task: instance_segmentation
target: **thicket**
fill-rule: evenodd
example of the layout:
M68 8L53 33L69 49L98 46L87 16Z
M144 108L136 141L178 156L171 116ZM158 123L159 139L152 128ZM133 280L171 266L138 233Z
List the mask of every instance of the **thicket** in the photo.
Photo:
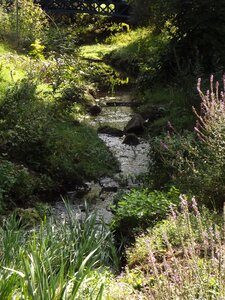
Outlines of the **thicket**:
M0 4L0 37L8 42L13 44L18 47L19 45L22 49L24 47L28 47L37 40L43 41L45 39L47 32L49 28L49 24L48 19L43 11L40 6L36 4L31 0L6 1L2 0Z

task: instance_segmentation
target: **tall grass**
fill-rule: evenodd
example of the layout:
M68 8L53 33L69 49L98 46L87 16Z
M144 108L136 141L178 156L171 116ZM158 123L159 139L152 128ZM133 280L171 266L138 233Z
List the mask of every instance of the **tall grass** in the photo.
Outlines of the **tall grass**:
M67 206L68 218L64 221L60 221L59 218L53 217L45 220L41 223L39 228L35 228L31 231L26 231L23 227L22 221L17 219L15 214L5 220L0 228L0 265L2 266L0 272L0 299L8 300L15 299L53 300L62 299L102 299L106 267L114 264L114 268L118 268L118 259L111 234L103 222L96 221L96 215L93 213L87 213L85 218L81 221L77 220L71 209Z

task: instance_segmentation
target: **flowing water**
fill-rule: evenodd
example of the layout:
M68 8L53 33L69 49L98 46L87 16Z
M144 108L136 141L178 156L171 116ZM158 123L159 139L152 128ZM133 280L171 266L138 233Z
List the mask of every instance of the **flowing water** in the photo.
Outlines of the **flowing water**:
M85 201L90 203L90 209L95 209L99 218L103 218L107 224L109 223L113 216L110 207L118 192L126 191L139 185L138 176L148 172L148 155L150 146L147 141L140 137L140 144L136 146L125 145L123 142L124 137L113 136L108 134L99 134L99 136L109 148L112 153L118 160L120 164L120 172L112 178L103 178L96 182L91 182L87 183L88 189L87 193L82 198L77 195L77 191L72 191L67 194L78 217L81 217L85 209ZM114 96L103 96L95 100L102 108L102 112L96 117L92 117L89 123L97 129L102 126L108 126L122 130L131 118L134 113L132 107L132 102L128 93L121 93ZM55 206L55 210L63 219L65 216L65 211L63 201L58 201Z

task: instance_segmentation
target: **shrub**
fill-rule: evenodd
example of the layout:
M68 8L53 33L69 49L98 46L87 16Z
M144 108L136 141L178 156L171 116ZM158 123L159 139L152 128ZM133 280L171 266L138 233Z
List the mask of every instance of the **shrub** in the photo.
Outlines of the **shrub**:
M5 159L0 159L0 212L7 205L9 205L9 202L16 197L16 201L27 200L33 194L37 187L37 183L34 176L30 175L28 171L25 167L21 166L17 166L11 162Z
M9 153L11 157L32 166L36 169L45 161L46 154L50 151L46 147L46 143L48 128L50 120L50 111L47 106L37 96L36 91L37 86L36 83L26 78L16 83L7 91L2 100L1 106L0 117L1 121L0 126L0 136L2 140L1 150Z
M147 189L141 190L133 190L122 197L118 202L115 207L115 216L112 225L113 228L115 228L125 235L133 234L133 230L138 232L145 229L149 226L154 224L158 221L165 217L169 210L170 206L178 203L178 198L179 192L174 186L169 192L151 191Z

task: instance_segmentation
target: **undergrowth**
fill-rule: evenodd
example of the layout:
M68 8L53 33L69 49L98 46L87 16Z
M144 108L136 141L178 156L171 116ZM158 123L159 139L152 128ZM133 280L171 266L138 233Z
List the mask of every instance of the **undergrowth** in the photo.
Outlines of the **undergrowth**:
M224 262L224 224L221 217L205 209L199 210L195 198L188 200L186 196L180 195L181 207L179 212L172 209L171 215L166 221L160 222L146 234L137 238L135 245L127 251L128 261L128 268L108 286L108 299L223 299L225 295L224 284L225 275Z

